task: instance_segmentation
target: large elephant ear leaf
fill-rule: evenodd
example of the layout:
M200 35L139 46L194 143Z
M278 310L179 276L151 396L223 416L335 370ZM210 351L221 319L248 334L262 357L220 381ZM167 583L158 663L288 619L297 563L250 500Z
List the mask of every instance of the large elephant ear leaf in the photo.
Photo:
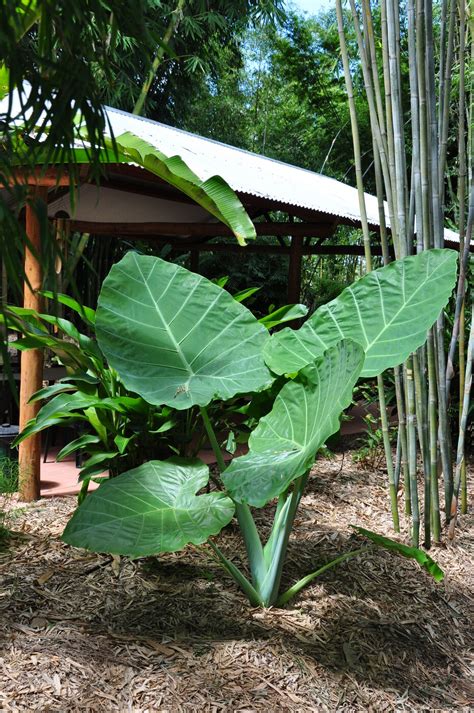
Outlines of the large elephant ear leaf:
M127 132L116 138L115 142L122 158L134 161L181 191L230 228L241 245L245 245L247 240L256 238L255 228L243 205L232 188L219 176L213 176L203 182L179 156L168 157L151 144L131 133Z
M173 458L166 461L151 461L139 467L101 484L97 490L89 494L70 520L63 534L63 540L71 545L99 552L106 552L134 557L148 556L161 552L171 552L181 550L187 543L200 544L219 532L231 520L234 510L234 503L222 493L195 494L208 484L209 472L208 467L198 460Z
M456 251L436 249L422 252L418 255L395 261L387 266L372 272L344 290L337 298L319 308L299 330L285 329L273 335L265 350L265 361L276 374L296 372L321 355L323 351L342 338L350 338L362 345L366 354L362 375L367 377L379 374L386 369L402 363L409 354L424 343L427 331L435 321L448 300L455 284L456 277L457 255Z
M263 348L269 337L267 331L245 306L235 301L229 293L204 278L176 265L154 257L128 253L120 262L113 266L102 287L97 308L96 327L98 341L111 366L117 370L126 387L139 394L150 403L158 405L166 404L178 409L185 409L195 405L205 406L214 398L228 399L236 394L259 390L269 385L273 379L263 360Z
M249 440L249 453L234 460L222 475L227 491L234 500L260 507L286 490L293 480L304 474L312 465L317 452L329 437L338 429L340 413L351 403L353 388L360 374L364 359L364 352L358 344L346 339L329 349L314 363L303 369L297 377L284 385L276 399L272 411L261 420Z

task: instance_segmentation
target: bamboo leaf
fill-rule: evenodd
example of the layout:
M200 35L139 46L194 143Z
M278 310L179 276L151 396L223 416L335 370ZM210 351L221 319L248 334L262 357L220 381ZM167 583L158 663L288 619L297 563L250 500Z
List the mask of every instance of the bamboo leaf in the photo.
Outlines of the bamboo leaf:
M70 520L63 534L63 540L69 544L100 552L107 552L135 557L147 556L162 552L175 552L189 543L200 544L219 532L232 518L235 509L232 501L222 493L195 495L208 483L209 473L207 466L194 459L172 458L166 461L152 461L101 484L97 490L89 494Z
M366 356L361 376L374 376L388 368L399 364L425 341L427 331L449 299L456 280L457 253L452 250L438 250L425 251L418 255L395 261L383 268L373 271L346 289L334 300L319 308L299 330L285 329L273 335L265 348L265 361L276 374L296 372L321 355L324 351L342 338L351 338L363 346Z

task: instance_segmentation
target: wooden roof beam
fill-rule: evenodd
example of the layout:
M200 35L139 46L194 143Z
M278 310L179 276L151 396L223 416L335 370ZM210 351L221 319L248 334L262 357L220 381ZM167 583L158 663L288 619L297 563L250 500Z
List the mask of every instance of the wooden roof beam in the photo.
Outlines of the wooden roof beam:
M192 237L220 237L233 235L232 231L222 223L165 223L161 222L127 223L80 221L70 220L70 230L94 234L141 237L156 236L177 237L181 236ZM326 222L304 223L288 223L256 222L255 227L258 236L295 236L328 237L333 234L334 224Z

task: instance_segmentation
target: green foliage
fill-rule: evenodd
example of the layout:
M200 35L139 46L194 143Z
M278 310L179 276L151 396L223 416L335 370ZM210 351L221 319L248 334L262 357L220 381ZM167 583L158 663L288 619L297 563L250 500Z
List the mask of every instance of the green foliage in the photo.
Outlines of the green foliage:
M434 560L425 552L415 547L411 547L397 541L387 538L358 526L353 526L358 533L369 539L377 545L389 550L393 551L409 559L415 559L418 563L424 569L437 581L442 581L444 577L444 573Z
M138 61L146 66L150 60L157 38L149 32L144 15L146 4L145 0L90 0L72 3L67 0L6 0L0 4L0 63L3 67L8 91L22 87L26 80L32 88L28 96L24 95L20 117L14 115L12 106L8 105L0 118L11 131L14 120L21 119L26 136L34 133L37 138L24 146L22 158L27 165L35 165L37 148L46 154L48 162L74 163L74 140L79 138L78 124L84 123L90 141L89 150L93 168L97 172L99 165L99 154L104 145L105 116L97 66L105 81L113 81L112 59L117 36L126 34L136 44ZM9 152L0 156L3 169L7 170L11 156ZM2 135L5 146L11 145L13 133Z
M350 340L344 340L325 352L320 358L300 371L296 378L286 383L278 394L271 412L262 418L250 437L248 454L234 460L223 475L224 486L235 501L260 507L287 490L293 480L303 475L312 467L317 452L339 427L339 415L351 402L353 388L359 376L364 360L364 352L360 346Z
M19 467L18 462L7 457L0 457L0 494L3 495L15 493L18 489L19 475Z
M32 398L44 402L36 418L27 424L17 442L53 426L66 426L76 430L77 436L63 447L56 457L61 461L78 451L88 455L78 476L86 489L88 480L106 470L113 476L153 458L165 458L175 454L192 457L198 452L203 440L203 431L196 407L183 412L177 409L174 390L169 398L174 408L161 404L155 406L127 388L115 370L111 368L94 337L96 321L95 311L80 304L70 296L44 291L44 296L50 299L56 311L61 304L80 318L91 335L83 334L70 320L15 307L5 309L9 328L19 331L23 336L13 344L18 349L46 348L68 371L67 376L56 383L41 389ZM223 290L227 279L220 279L214 288L219 309L225 303L228 308L226 314L239 314L251 322L260 339L268 339L268 329L296 316L304 316L305 308L301 305L289 305L262 320L263 326L240 304L254 293L253 287L233 297ZM243 398L236 396L218 407L210 406L211 418L224 425L230 445L247 441L248 423L253 423L255 412L243 413ZM185 283L201 281L200 277L166 262L168 272L172 278L178 269ZM124 263L131 259L134 265L151 260L130 254ZM271 407L275 396L265 393L259 398ZM269 379L269 371L263 365L261 371ZM239 357L241 347L240 342L233 357ZM187 393L180 392L186 408ZM112 278L108 278L108 285L113 294Z
M151 403L168 405L181 410L196 405L205 406L215 398L226 400L238 393L256 391L270 385L272 378L263 360L262 351L269 332L260 325L247 308L233 299L226 291L203 278L175 265L155 258L129 253L113 268L104 283L98 305L97 332L99 343L113 368L119 372L125 385L133 391L139 393ZM188 296L177 309L176 293Z
M367 470L373 471L379 468L385 459L382 428L378 424L377 420L372 414L368 413L363 419L365 424L365 434L358 441L358 447L352 456L353 460ZM391 429L389 436L391 443L394 437L396 429Z
M167 157L152 145L129 132L128 132L116 138L115 143L123 161L137 163L175 187L200 205L226 225L233 231L241 245L245 245L247 239L252 239L256 237L255 229L242 204L235 193L225 181L218 176L213 176L204 182L193 172L179 156Z
M154 457L166 457L173 454L173 448L166 434L178 424L169 408L156 408L126 389L115 371L109 367L95 339L84 334L71 322L63 318L10 306L5 313L9 328L20 332L22 337L12 344L18 349L44 348L53 353L58 362L66 367L68 374L57 383L39 390L32 399L45 401L35 420L30 421L17 439L17 444L30 435L55 425L70 427L77 431L77 437L63 448L58 455L59 461L78 451L88 454L80 470L80 479L87 485L88 480L108 469L112 476ZM93 331L95 320L95 310L80 305L67 295L57 295L57 300L79 315L88 329ZM50 333L51 325L57 330L55 334Z
M97 313L102 347L127 382L134 361L134 389L146 399L162 390L163 403L171 403L170 396L180 408L200 402L200 413L222 477L214 482L219 492L203 496L195 493L209 481L207 468L195 461L153 461L100 486L79 506L63 536L68 543L99 551L106 549L131 556L177 550L187 543L202 543L231 519L234 507L248 555L251 581L209 540L223 566L242 588L254 606L285 602L324 569L355 554L351 552L303 579L280 596L280 583L289 537L315 454L327 437L337 429L339 415L351 399L352 390L371 349L366 333L380 334L387 326L389 301L397 324L410 319L411 330L418 336L448 299L455 276L450 268L440 283L439 274L453 262L450 251L431 251L429 263L425 254L403 260L397 270L391 265L373 274L372 281L362 280L356 286L359 342L336 338L323 354L309 360L293 378L279 379L276 400L260 395L263 415L250 438L248 455L237 457L227 469L206 405L216 416L221 408L222 377L229 368L228 353L236 352L247 331L247 349L253 342L272 364L275 358L268 347L274 340L258 336L255 319L242 312L246 308L234 301L227 319L221 320L215 308L221 288L157 258L128 256L116 267L104 285ZM248 504L260 506L278 497L274 521L267 542L263 545ZM404 275L409 273L416 295L420 284L431 285L431 301L418 299L415 319L412 300L402 292L410 287ZM203 350L212 343L216 349L207 361L201 385L188 370ZM170 367L188 373L189 394L187 403L177 390L175 377L169 374ZM257 360L258 388L268 387L272 380L252 350L250 360ZM397 348L376 362L380 369L395 365L402 356ZM248 391L248 374L240 374L230 392ZM196 347L188 338L190 325L197 325L204 336L196 340ZM348 306L344 292L333 309L338 316ZM227 316L227 302L223 300L222 315ZM326 310L332 331L336 323ZM157 380L161 373L162 381L173 385L169 389ZM208 385L213 379L216 385L213 394ZM143 300L144 286L148 292L147 302ZM232 365L238 368L240 357Z
M175 120L186 129L297 165L343 179L350 170L346 158L352 154L351 134L346 92L340 66L338 39L334 11L330 11L315 18L304 18L290 12L281 25L259 28L253 32L247 32L242 43L243 55L223 44L213 46L213 60L209 72L194 84L192 99L181 115L177 114ZM363 151L371 148L367 107L361 100L358 105L363 133Z
M310 363L332 345L337 343L341 338L352 338L363 346L366 356L361 376L375 376L391 366L399 364L413 351L424 343L427 329L433 324L440 311L446 304L451 294L456 276L457 264L457 253L452 250L429 250L419 255L392 262L385 268L373 271L345 290L332 302L319 308L299 331L294 331L287 328L274 335L265 349L265 357L270 369L279 374L295 372Z
M279 0L214 0L204 3L199 0L187 0L182 5L179 18L169 43L165 48L164 59L159 65L153 78L145 107L145 115L176 125L189 110L203 76L215 72L215 47L227 47L238 65L240 54L240 40L242 33L250 27L262 28L268 24L279 24L284 18L283 3ZM111 56L114 70L114 77L109 81L99 65L97 81L101 88L104 102L132 112L140 89L148 75L148 66L143 60L142 51L135 37L119 32ZM147 0L144 4L144 15L147 29L154 37L163 38L178 4L177 0Z
M156 553L157 541L161 552L176 551L188 543L201 544L211 535L217 534L233 518L234 506L233 501L222 493L195 494L207 485L209 478L209 469L198 460L172 458L165 461L151 461L112 480L104 482L95 498L88 497L84 504L68 524L63 536L64 540L73 544L79 542L84 547L95 550L104 549L109 552L134 557L148 556ZM126 492L126 501L122 496Z
M7 457L0 457L0 495L4 499L18 491L19 475L19 467L18 462ZM9 539L10 535L10 530L8 526L8 514L0 507L0 550L5 546Z

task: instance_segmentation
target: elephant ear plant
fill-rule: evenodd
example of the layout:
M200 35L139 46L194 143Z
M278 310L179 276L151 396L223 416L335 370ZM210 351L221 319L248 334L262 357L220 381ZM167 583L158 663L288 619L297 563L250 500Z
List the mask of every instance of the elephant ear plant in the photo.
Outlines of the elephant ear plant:
M221 474L214 489L204 494L210 476L207 466L195 459L174 458L150 462L103 483L85 499L66 527L63 537L71 545L135 557L175 551L188 544L209 543L220 561L254 605L268 606L287 602L300 589L326 568L361 551L349 552L281 592L281 578L288 542L302 494L316 455L328 437L338 429L340 413L351 403L352 391L360 375L373 375L400 363L424 342L426 333L449 298L455 281L456 253L448 250L433 250L395 262L366 276L316 313L297 331L287 328L271 336L248 309L207 279L159 259L130 253L114 266L103 284L98 305L96 325L99 345L125 386L154 405L166 405L181 410L198 407ZM226 469L208 406L243 393L249 395L269 389L278 375L282 385L269 413L262 417L249 439L247 454L235 458ZM247 551L249 576L235 566L222 552L213 538L236 515ZM427 554L364 531L371 540L414 557L438 579L443 575ZM275 499L277 504L268 540L263 543L251 512Z

